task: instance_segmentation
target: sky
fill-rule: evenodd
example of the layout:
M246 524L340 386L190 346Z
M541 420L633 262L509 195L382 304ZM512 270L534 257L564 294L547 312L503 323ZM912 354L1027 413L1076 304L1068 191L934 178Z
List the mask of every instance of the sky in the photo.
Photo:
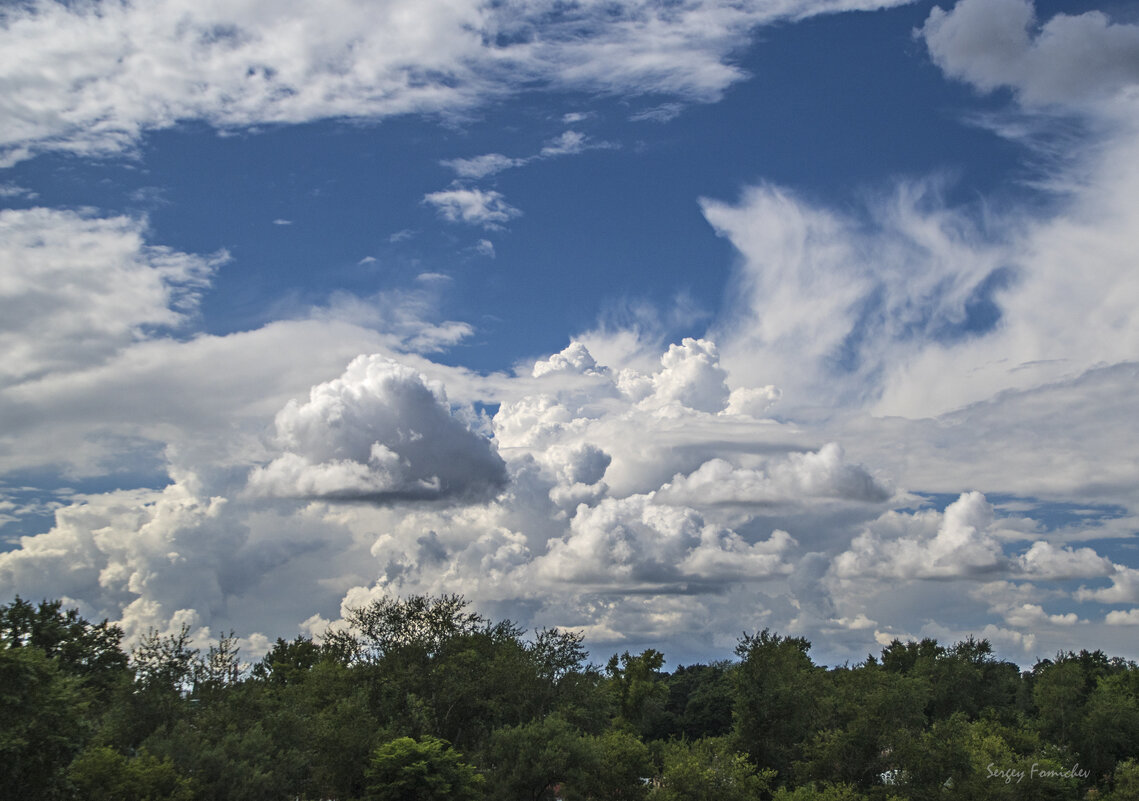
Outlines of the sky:
M858 662L896 639L986 637L1000 656L1023 665L1081 647L1139 659L1139 270L1139 5L1133 2L830 0L416 0L65 2L30 0L0 5L0 595L56 599L138 636L188 627L199 644L233 629L252 660L278 637L317 636L374 598L459 592L489 618L582 631L595 660L654 646L673 664L729 658L740 635L765 629L811 639L816 663Z

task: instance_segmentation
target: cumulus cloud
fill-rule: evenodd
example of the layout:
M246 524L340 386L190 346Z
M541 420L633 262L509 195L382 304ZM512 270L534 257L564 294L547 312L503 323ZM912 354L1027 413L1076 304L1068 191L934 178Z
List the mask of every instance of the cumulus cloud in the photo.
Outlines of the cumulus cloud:
M1106 625L1123 625L1127 626L1134 625L1139 625L1139 609L1132 609L1130 610L1115 610L1108 612L1105 618Z
M353 361L340 378L313 387L306 403L290 402L276 417L277 440L285 452L265 466L254 469L249 478L249 490L257 495L385 502L401 499L479 498L494 494L505 483L505 466L488 441L474 433L452 414L442 387L430 384L419 372L386 358L361 356Z
M669 483L663 486L657 496L660 501L668 503L741 504L768 505L817 498L830 498L879 504L891 497L891 492L875 480L863 467L844 463L842 448L835 443L829 443L816 453L793 453L779 459L768 459L758 468L735 467L725 459L714 459L706 462L688 476L678 475Z
M825 13L898 4L901 0L804 0L777 4L704 0L677 8L633 0L615 5L582 4L566 14L550 15L545 3L511 3L497 7L473 0L403 0L379 5L342 0L316 8L304 4L278 8L268 15L256 0L204 5L183 0L162 0L139 6L108 1L78 5L40 0L5 8L0 15L0 75L6 88L0 107L5 119L0 145L7 164L48 148L87 154L119 153L134 146L143 133L195 118L222 129L347 117L377 119L406 113L460 114L527 85L631 95L666 94L696 101L712 101L745 73L727 60L757 25Z
M656 505L650 496L639 495L621 499L606 499L594 507L579 507L566 537L550 542L548 553L535 562L538 575L553 581L601 586L620 586L627 590L650 586L691 581L758 580L791 572L781 556L796 543L786 532L775 532L769 540L748 544L738 533L708 524L696 511L689 508Z
M1111 561L1087 547L1075 549L1068 547L1060 547L1044 541L1037 541L1023 554L1019 557L1019 566L1027 576L1051 580L1108 576L1115 571Z
M583 343L575 341L570 343L563 351L553 354L549 358L536 361L532 368L532 375L536 378L558 373L576 373L586 375L604 375L604 370L599 368L597 363L588 349Z
M1006 563L999 540L995 535L993 508L980 492L964 493L942 513L930 511L911 514L888 512L853 540L849 549L835 559L835 573L841 577L875 576L905 579L928 578L949 578L988 575L1003 568Z
M492 230L501 228L501 224L519 216L523 213L507 203L501 193L493 190L486 191L476 188L456 186L448 189L426 194L423 199L425 203L434 207L443 218L451 222L462 222Z
M1114 23L1100 11L1088 11L1079 15L1057 14L1042 25L1036 21L1032 0L960 0L949 12L935 7L918 33L923 38L935 63L949 76L965 81L986 92L1002 87L1013 88L1022 103L1032 106L1051 104L1080 104L1103 99L1139 82L1139 25Z
M1081 587L1075 594L1075 598L1080 601L1096 601L1102 603L1120 604L1127 603L1139 603L1139 569L1121 565L1116 565L1109 577L1111 581L1110 587L1094 588Z
M0 211L0 348L6 353L0 368L0 385L41 376L52 371L97 365L155 330L180 328L191 317L215 270L229 258L223 251L207 258L145 243L145 221L127 217L102 218L69 211L36 208Z

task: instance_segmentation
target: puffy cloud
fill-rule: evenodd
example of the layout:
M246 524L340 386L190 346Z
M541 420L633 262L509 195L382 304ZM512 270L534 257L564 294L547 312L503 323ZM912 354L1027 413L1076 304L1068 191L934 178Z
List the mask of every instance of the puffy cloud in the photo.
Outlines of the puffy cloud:
M286 453L250 473L249 488L254 494L290 497L386 501L405 499L479 498L494 494L505 483L505 466L488 441L468 429L451 411L441 385L430 385L420 373L385 357L362 356L354 360L340 378L313 387L306 403L291 401L276 416L277 440Z
M1078 621L1078 616L1074 613L1048 615L1039 604L1026 604L1005 612L1004 616L1009 625L1025 628L1032 628L1044 625L1067 626L1075 625Z
M855 538L850 548L835 559L835 573L842 578L873 576L903 579L942 579L988 575L1006 567L1006 561L995 533L993 508L980 492L968 492L948 506L943 513L919 512L912 514L889 512Z
M100 218L70 211L35 208L0 211L0 347L6 355L0 367L0 385L38 377L52 371L96 365L155 330L181 327L195 311L200 293L206 288L215 269L229 257L223 252L206 258L145 244L145 222L127 217Z
M1037 541L1018 559L1020 568L1030 577L1054 580L1058 579L1085 578L1106 576L1114 573L1114 565L1110 560L1097 554L1093 549L1087 547L1075 549L1068 547L1058 547L1046 541Z
M262 0L220 3L159 0L142 6L106 1L80 5L40 0L5 8L0 18L0 79L5 87L0 110L6 120L0 145L9 163L44 149L60 149L87 154L116 153L133 146L145 131L169 127L183 120L200 119L220 128L350 117L372 119L411 113L458 114L527 85L622 94L669 94L696 101L712 101L745 73L727 60L757 25L825 13L898 4L902 0L794 0L780 4L702 0L679 8L635 0L614 4L584 3L566 13L550 14L548 2L485 3L478 0L400 0L383 4L338 0L316 7L305 4L266 7Z
M727 372L719 365L719 356L715 343L706 340L685 338L680 345L671 345L661 359L662 370L652 375L653 399L663 403L676 402L688 408L700 411L715 412L722 411L731 393L726 384Z
M1123 626L1139 625L1139 609L1132 609L1130 610L1115 610L1108 612L1104 619L1107 625Z
M1059 104L1081 104L1107 96L1139 82L1139 24L1113 24L1105 14L1095 10L1076 15L1058 14L1038 27L1031 0L961 0L949 12L934 7L920 32L936 64L949 76L969 82L984 91L1011 86L1025 105Z
M509 205L499 192L492 190L486 191L476 188L456 186L448 189L430 193L424 196L424 202L435 207L441 216L450 222L462 222L490 229L500 229L502 224L521 215L521 211Z
M796 543L786 532L775 532L769 540L748 544L738 533L708 524L694 509L654 504L651 496L639 495L620 499L605 499L594 507L579 507L564 538L550 542L549 552L535 562L538 575L552 581L610 587L619 586L627 590L688 581L760 580L791 572L781 556Z
M572 372L587 375L601 375L602 371L584 343L573 341L561 352L551 355L548 359L535 361L532 370L532 375L536 378L556 373Z
M1075 598L1080 601L1096 601L1102 603L1120 604L1125 603L1139 603L1139 569L1116 564L1113 573L1109 576L1111 580L1110 586L1102 588L1091 589L1083 587L1076 591Z
M817 452L793 453L779 459L766 459L759 468L740 468L721 458L710 460L687 476L678 475L662 487L657 496L658 500L666 503L741 504L771 505L823 498L880 504L891 496L891 491L878 483L862 466L845 464L841 447L830 442Z

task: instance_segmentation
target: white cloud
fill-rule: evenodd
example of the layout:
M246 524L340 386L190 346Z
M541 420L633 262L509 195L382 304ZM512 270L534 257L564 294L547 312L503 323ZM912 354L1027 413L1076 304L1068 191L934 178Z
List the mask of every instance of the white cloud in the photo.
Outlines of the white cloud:
M902 0L790 0L776 4L702 0L679 8L632 0L618 4L582 4L566 14L549 15L543 2L516 2L494 7L474 0L403 0L380 4L341 0L315 5L274 6L269 14L259 0L222 3L158 0L139 6L109 2L75 5L39 0L5 9L0 19L0 75L6 89L0 103L0 114L7 122L0 134L0 152L7 164L49 148L87 154L119 153L134 146L142 133L196 118L223 129L347 117L375 119L407 113L462 114L485 102L528 86L635 95L663 93L697 101L712 101L745 73L727 60L757 25L839 11L895 5Z
M650 496L636 495L627 498L602 500L596 507L579 506L566 537L551 542L547 554L535 561L537 575L551 581L600 587L616 586L628 590L688 581L761 580L791 572L781 556L796 543L786 532L775 532L769 540L748 544L738 533L706 523L697 511L684 507L656 505Z
M293 221L281 218L277 218L272 221L273 225L280 226L289 226L293 225Z
M306 403L290 402L276 417L276 438L285 453L251 473L248 486L255 495L385 502L408 499L479 499L495 494L506 482L505 466L489 442L471 431L451 413L442 386L429 384L419 372L389 359L362 356L352 361L341 378L313 387Z
M850 548L835 559L835 573L842 578L870 576L904 579L940 579L987 576L1004 569L1006 565L999 540L996 536L992 507L981 493L970 491L948 506L943 514L931 511L909 514L888 512L855 538Z
M7 199L14 199L21 198L34 199L38 197L38 193L32 191L12 182L4 182L0 184L0 198Z
M435 207L438 213L445 219L451 222L462 222L490 229L498 229L504 223L521 215L521 211L509 205L500 192L492 190L486 191L476 188L454 186L448 189L426 194L423 199L425 203Z
M629 117L630 121L648 121L660 123L666 123L679 116L685 106L679 103L665 103L659 105L647 108L637 112Z
M175 329L185 324L196 310L200 293L207 287L215 269L229 258L224 252L205 258L145 244L145 222L127 217L100 218L74 212L35 208L0 211L0 349L6 354L0 367L0 385L42 376L50 371L97 365L156 329Z
M1124 626L1139 625L1139 609L1132 609L1130 610L1114 610L1107 613L1105 617L1105 622L1107 625Z
M934 7L919 34L924 39L936 64L948 75L968 82L985 92L1004 86L1014 88L1021 102L1030 106L1050 104L1083 104L1104 99L1139 82L1139 24L1113 24L1105 14L1092 10L1077 15L1057 14L1042 25L1037 25L1032 0L960 0L950 12Z
M458 158L440 161L442 165L453 169L460 178L470 178L477 179L489 176L510 168L521 166L527 163L528 159L508 157L498 153L492 153L468 158Z
M540 152L541 156L547 158L565 155L577 154L588 148L598 146L588 144L588 137L579 132L568 130L545 145Z
M563 351L551 355L548 359L535 361L532 370L533 377L538 378L552 374L569 372L587 375L605 375L604 368L600 368L586 346L581 342L573 341Z
M1078 616L1074 613L1048 615L1040 605L1032 604L1025 604L1005 612L1004 617L1008 624L1016 627L1032 629L1043 625L1066 626L1071 626L1079 622Z
M835 443L829 443L817 452L793 453L781 458L764 460L758 468L740 468L721 458L706 462L688 476L678 475L662 487L656 497L659 502L686 504L748 504L767 505L819 498L829 498L868 503L881 503L890 498L890 491L878 483L863 467L844 463L842 449Z
M1116 565L1113 573L1109 577L1112 583L1108 587L1093 589L1082 587L1076 592L1074 597L1080 601L1096 601L1102 603L1120 604L1127 603L1139 603L1139 569L1121 565Z
M1043 541L1036 541L1019 559L1020 567L1028 577L1054 580L1059 579L1086 578L1106 576L1114 572L1114 566L1110 560L1097 554L1093 549L1086 547L1075 549L1068 547L1059 547Z

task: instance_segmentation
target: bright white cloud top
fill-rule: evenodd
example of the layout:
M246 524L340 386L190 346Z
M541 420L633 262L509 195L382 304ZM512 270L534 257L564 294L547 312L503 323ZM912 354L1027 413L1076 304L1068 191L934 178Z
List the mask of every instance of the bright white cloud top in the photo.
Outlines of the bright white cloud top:
M858 659L897 636L989 637L1004 657L1024 662L1081 646L1139 658L1139 422L1139 28L1117 8L1041 13L1027 0L964 0L951 4L826 0L665 3L425 2L66 4L41 0L0 9L0 528L0 591L59 599L122 623L130 635L189 623L201 637L234 627L255 644L321 630L349 607L380 595L461 592L486 614L583 630L596 654L653 645L676 661L725 657L741 631L766 627L816 640L823 660Z

